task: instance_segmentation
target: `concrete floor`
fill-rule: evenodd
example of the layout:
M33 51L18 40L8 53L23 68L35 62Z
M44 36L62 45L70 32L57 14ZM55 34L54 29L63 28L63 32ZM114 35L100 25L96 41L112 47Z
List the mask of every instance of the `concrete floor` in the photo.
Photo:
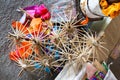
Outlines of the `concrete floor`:
M41 3L40 0L0 0L0 10L1 8L0 13L0 80L36 80L38 79L34 79L34 75L29 74L28 75L26 71L21 77L18 77L17 75L19 72L20 68L18 67L13 63L9 60L9 58L8 53L9 53L11 48L7 46L10 44L10 41L6 38L9 31L11 31L10 26L12 20L15 19L13 20L18 20L20 18L21 14L17 12L16 11L17 8L22 6L23 7L30 5L36 4L40 4ZM120 80L120 68L119 70L120 62L120 58L118 58L118 59L114 61L114 63L111 67L111 68L113 72L119 80ZM113 21L111 25L115 26L119 26L114 24L116 23L118 24L120 20L120 17L114 20ZM45 80L54 80L53 78L55 77L53 76L49 76L48 74L47 78L43 79ZM114 60L110 59L109 58L109 62Z

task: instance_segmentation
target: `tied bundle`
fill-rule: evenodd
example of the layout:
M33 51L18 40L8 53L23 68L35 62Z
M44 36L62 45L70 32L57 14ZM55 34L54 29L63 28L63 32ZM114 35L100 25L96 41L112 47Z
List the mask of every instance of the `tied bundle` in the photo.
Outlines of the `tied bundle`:
M9 34L9 38L13 41L12 45L13 49L9 54L9 56L11 60L16 62L22 69L20 73L24 70L27 70L31 72L37 72L42 73L40 72L44 71L48 73L51 73L51 69L55 71L60 72L64 65L68 63L72 64L77 63L81 65L86 62L89 61L95 61L96 58L99 62L105 60L108 56L109 55L104 52L108 51L104 46L105 43L101 40L103 37L103 33L98 34L94 33L87 28L84 27L88 25L88 18L84 19L83 21L83 17L79 19L77 18L79 14L79 13L74 16L73 17L72 11L69 11L70 15L66 15L64 11L60 13L56 13L58 17L56 23L51 22L51 15L49 11L45 6L46 5L42 4L39 6L30 6L25 8L21 8L18 10L24 12L24 14L20 20L21 21L13 21L12 24L11 28L13 32Z

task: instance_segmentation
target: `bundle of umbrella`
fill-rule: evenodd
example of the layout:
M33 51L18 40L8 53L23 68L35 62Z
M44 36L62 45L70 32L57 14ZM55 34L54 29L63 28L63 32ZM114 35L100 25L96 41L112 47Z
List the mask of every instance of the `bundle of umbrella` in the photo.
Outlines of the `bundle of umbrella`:
M104 33L102 32L98 34L94 32L89 29L84 29L88 22L88 20L86 17L84 21L81 17L81 19L77 19L78 15L77 13L76 16L72 16L72 11L70 11L70 15L66 15L64 11L60 13L57 13L58 18L57 23L55 23L51 22L50 17L51 19L51 15L49 11L45 6L46 5L42 4L39 6L37 5L24 8L21 8L18 10L24 12L24 14L20 20L21 21L13 21L11 27L13 32L8 34L11 39L12 39L13 43L12 42L13 49L9 54L11 60L16 62L22 69L21 71L26 70L33 72L37 72L42 73L40 72L44 71L51 74L51 70L57 71L61 71L61 70L67 63L72 64L76 63L80 66L89 61L94 61L96 60L101 61L105 60L108 56L109 55L104 52L108 51L104 46L105 42L102 41L103 35Z

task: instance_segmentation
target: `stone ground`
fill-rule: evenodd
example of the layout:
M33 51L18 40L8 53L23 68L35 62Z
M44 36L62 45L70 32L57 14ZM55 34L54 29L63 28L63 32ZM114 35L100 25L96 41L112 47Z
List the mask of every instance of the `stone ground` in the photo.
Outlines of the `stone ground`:
M31 74L29 74L26 72L20 77L17 76L18 72L19 74L20 68L15 65L15 63L11 62L9 59L8 53L10 52L10 47L7 46L10 44L10 41L6 38L8 33L9 32L11 31L10 26L12 20L15 19L13 20L18 20L20 18L21 14L17 12L16 11L17 8L20 7L24 7L30 5L36 4L40 4L41 3L40 0L0 0L0 80L37 80L39 79L35 79L35 75ZM120 62L120 58L117 59L119 60L115 60L115 64L114 64L111 66L112 70L115 74L119 80L120 80L120 68L119 70ZM43 79L46 80L54 80L54 76L49 76L48 74L47 78Z

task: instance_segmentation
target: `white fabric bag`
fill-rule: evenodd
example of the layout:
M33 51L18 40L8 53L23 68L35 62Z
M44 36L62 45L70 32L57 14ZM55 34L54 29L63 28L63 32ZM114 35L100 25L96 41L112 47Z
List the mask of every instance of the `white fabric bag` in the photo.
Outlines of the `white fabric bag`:
M61 71L55 79L56 80L74 80L74 79L80 70L80 65L79 65L76 63L72 64L66 64L62 71Z
M82 80L86 72L86 64L84 64L82 68L78 74L74 79L75 80Z
M109 69L104 79L105 80L118 80L114 75L110 69Z

